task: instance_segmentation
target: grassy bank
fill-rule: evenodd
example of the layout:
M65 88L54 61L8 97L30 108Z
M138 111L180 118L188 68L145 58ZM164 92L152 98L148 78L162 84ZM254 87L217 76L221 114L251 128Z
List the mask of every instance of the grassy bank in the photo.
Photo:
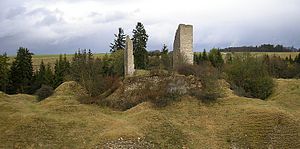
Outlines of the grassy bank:
M182 97L180 101L164 108L156 108L150 103L146 102L138 105L124 112L116 111L103 107L99 107L95 105L85 105L81 104L76 100L77 96L70 91L61 91L41 102L36 102L36 97L28 95L12 95L0 94L0 148L104 148L115 147L119 145L126 147L147 148L181 148L185 147L192 148L269 148L298 148L300 144L300 118L300 87L299 89L300 80L276 80L277 87L273 95L265 101L234 96L228 88L227 92L227 96L218 100L215 104L204 104L192 97Z

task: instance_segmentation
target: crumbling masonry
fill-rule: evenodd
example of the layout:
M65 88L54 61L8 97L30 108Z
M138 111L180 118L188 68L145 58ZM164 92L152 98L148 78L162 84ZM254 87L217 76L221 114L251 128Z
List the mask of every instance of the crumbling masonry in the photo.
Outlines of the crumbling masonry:
M173 46L173 68L175 68L180 65L183 64L193 64L193 56L194 58L193 49L193 26L191 25L180 24L177 29Z
M133 48L133 43L129 36L127 36L126 39L126 44L124 54L124 68L125 76L132 76L135 70L134 67L134 63Z

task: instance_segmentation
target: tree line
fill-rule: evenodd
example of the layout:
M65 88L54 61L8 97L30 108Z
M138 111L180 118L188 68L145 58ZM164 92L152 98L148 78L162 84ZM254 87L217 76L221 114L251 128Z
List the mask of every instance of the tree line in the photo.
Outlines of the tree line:
M253 47L253 46L234 47L230 47L222 49L218 49L222 52L300 52L300 48L298 49L297 49L293 47L285 47L282 45L263 44L263 45Z

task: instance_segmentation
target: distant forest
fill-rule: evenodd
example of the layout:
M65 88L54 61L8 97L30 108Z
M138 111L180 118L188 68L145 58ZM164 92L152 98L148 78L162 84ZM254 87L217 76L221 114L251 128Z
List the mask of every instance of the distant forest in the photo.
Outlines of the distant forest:
M234 47L230 47L222 49L219 49L221 53L222 52L300 52L300 49L299 49L292 47L285 47L282 45L275 45L277 46L270 44L264 44L262 45L253 47L253 46Z

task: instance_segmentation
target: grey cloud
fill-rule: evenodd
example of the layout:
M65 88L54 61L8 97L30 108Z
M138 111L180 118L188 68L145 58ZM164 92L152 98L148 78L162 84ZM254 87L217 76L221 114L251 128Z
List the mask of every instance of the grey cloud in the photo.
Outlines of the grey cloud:
M63 12L57 9L54 11L49 10L45 8L38 8L36 9L35 9L27 13L27 15L33 16L38 15L42 17L42 19L41 20L36 22L36 24L37 26L50 25L58 23L64 23L63 16Z
M109 23L117 21L125 20L129 15L128 13L119 11L114 11L116 12L111 12L104 14L102 14L95 12L90 13L89 17L93 19L95 23Z
M286 46L291 46L300 47L300 30L298 26L300 23L300 10L293 7L299 6L300 1L292 0L283 1L277 0L272 1L268 0L261 2L257 0L249 1L245 1L247 5L243 6L237 5L225 9L221 11L216 10L198 11L206 8L200 8L182 13L182 9L175 10L178 5L173 6L174 12L168 14L168 8L155 10L146 8L139 5L153 3L144 0L142 4L139 0L134 1L114 0L87 0L92 1L99 6L99 10L95 9L89 14L89 9L84 9L84 13L80 13L79 20L74 14L74 20L67 10L55 10L54 2L62 2L67 5L67 9L75 3L77 7L86 2L81 0L51 0L47 1L41 0L1 0L0 5L0 27L2 31L0 33L0 49L8 50L8 53L14 54L19 46L24 46L29 48L35 53L51 54L64 53L72 53L79 48L90 48L97 52L108 52L109 43L114 39L113 34L117 32L117 27L123 27L126 33L131 34L133 28L138 21L143 22L149 36L148 49L151 50L161 49L163 44L167 44L171 51L176 29L179 23L189 23L194 25L194 46L196 51L202 51L204 48L208 50L214 47L221 47L251 45L256 45L264 43L283 44ZM269 6L262 9L258 9L252 6L256 3L265 3ZM125 2L127 6L134 6L129 9L116 9L115 6L122 7ZM238 1L231 0L227 2L234 4ZM110 9L100 10L101 7L112 8ZM31 4L36 4L33 8ZM267 10L262 12L258 10Z
M21 7L11 8L8 12L6 16L6 19L12 19L17 16L20 15L24 14L26 10L26 8L22 6Z

